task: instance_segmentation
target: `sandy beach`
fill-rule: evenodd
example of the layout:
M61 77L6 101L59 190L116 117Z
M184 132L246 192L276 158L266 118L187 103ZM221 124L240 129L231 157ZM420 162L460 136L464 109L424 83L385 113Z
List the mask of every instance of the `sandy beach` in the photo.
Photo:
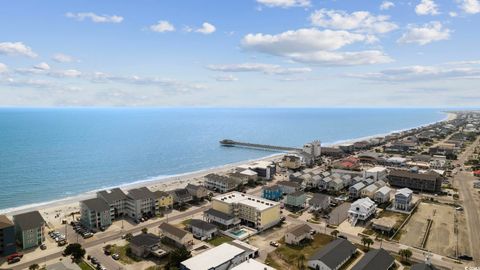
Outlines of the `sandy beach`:
M120 186L122 190L127 191L134 188L147 187L153 191L159 190L166 191L185 187L188 183L195 184L199 184L203 183L203 177L208 174L212 173L225 174L233 171L237 166L261 160L268 161L275 161L281 159L284 153L280 153L261 158L233 163L213 168L183 174L164 178L155 179L145 182L134 183ZM0 213L9 216L10 218L14 215L30 211L38 210L42 215L49 225L55 227L61 225L61 220L73 213L79 211L79 201L95 197L97 191L93 191L71 197L54 201L18 207ZM366 138L358 138L329 145L332 146L348 142L350 143L380 136L386 136L384 135L373 135ZM446 118L437 122L452 121L458 116L453 112L446 112ZM432 123L423 126L432 124Z

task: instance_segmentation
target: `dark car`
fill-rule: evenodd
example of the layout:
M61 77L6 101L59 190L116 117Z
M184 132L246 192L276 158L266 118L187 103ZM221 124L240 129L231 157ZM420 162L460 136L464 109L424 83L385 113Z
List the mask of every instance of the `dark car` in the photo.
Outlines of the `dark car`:
M348 240L346 236L340 235L337 237L342 238L346 240Z
M468 255L462 255L458 257L458 258L463 260L472 261L473 259L474 258Z
M110 250L108 249L104 249L104 254L108 256L112 254Z
M41 244L43 245L40 245L40 249L43 250L47 249L47 246L45 244Z
M21 259L20 257L15 257L13 258L9 260L8 259L8 264L11 264L19 262Z

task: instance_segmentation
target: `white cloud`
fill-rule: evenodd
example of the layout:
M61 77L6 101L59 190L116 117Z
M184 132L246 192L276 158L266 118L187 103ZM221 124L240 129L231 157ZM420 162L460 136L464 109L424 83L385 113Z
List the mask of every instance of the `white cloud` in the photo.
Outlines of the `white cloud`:
M214 71L229 72L259 72L267 74L280 75L294 74L311 72L311 69L307 67L293 68L288 68L282 67L278 65L259 63L244 63L240 64L215 65L208 65L207 68Z
M480 1L478 0L462 0L461 9L465 12L471 14L475 14L480 13Z
M75 61L73 60L75 59L71 56L61 53L57 53L51 58L55 61L61 63L67 63Z
M175 31L175 28L170 22L162 20L160 21L158 21L157 24L152 25L150 26L150 30L156 32L162 32L160 33L166 32L170 32Z
M239 79L231 74L227 74L229 75L219 76L214 77L215 79L216 80L222 82L226 82L239 81L237 80Z
M311 14L310 20L313 25L325 28L329 28L343 30L349 30L372 33L386 33L399 28L395 23L389 21L389 16L382 15L376 16L367 11L358 11L350 13L340 10L334 10L320 9Z
M216 31L216 27L213 25L207 22L205 22L201 25L203 26L195 31L204 34L210 34Z
M450 37L451 30L443 27L441 23L437 21L432 21L432 22L422 25L424 26L409 25L406 34L405 32L399 40L398 38L398 43L416 43L420 45L425 45L429 43L437 41L446 40Z
M389 10L391 8L395 7L395 4L393 2L389 1L383 1L380 6L380 10Z
M82 74L83 73L79 71L74 69L69 69L67 70L63 70L55 71L50 73L51 76L61 77L72 78L76 78L81 76Z
M350 76L369 80L388 81L421 81L436 80L459 79L480 79L480 66L464 66L466 65L453 66L447 63L447 64L435 66L421 66L423 65L408 66L384 70L379 72L360 74L351 74Z
M367 43L371 42L371 36L343 31L324 30L312 29L301 29L284 32L276 35L256 34L249 34L244 37L242 41L243 48L273 55L286 57L294 61L307 63L329 65L348 65L371 64L391 62L392 60L382 52L377 50L373 50L353 52L331 52L347 45L359 42Z
M32 49L21 42L1 42L0 45L0 54L11 55L21 55L30 57L34 58L38 55L32 51Z
M248 34L242 39L242 44L245 48L267 53L281 55L302 51L335 50L356 42L363 42L367 41L367 37L362 34L351 33L346 31L320 30L312 28L308 29L291 30L279 34L273 35L259 33L255 34Z
M257 0L257 2L268 7L279 7L283 8L298 7L308 7L312 4L310 0Z
M46 63L44 62L42 62L34 66L35 69L41 70L43 71L50 70L50 66Z
M8 70L8 69L7 65L6 65L2 63L0 63L0 74L3 73L7 72Z
M432 0L421 0L421 1L415 8L415 10L416 14L421 15L438 15L439 13L437 4Z
M177 91L184 92L196 90L202 90L207 88L205 85L197 83L193 83L181 81L173 79L166 78L150 77L145 77L134 75L129 76L117 75L111 75L106 73L100 72L96 72L89 78L93 82L99 83L108 82L113 82L131 84L158 87L162 88L164 90Z
M366 65L388 63L393 61L390 57L383 52L378 50L364 50L366 51L344 52L318 51L319 52L302 53L292 54L291 57L292 60L299 62L332 66Z
M457 12L454 12L452 11L448 13L450 17L453 17L451 18L456 17L458 16Z
M95 23L120 23L125 19L121 16L115 15L99 15L92 12L85 12L75 13L69 12L64 15L68 18L71 18L79 21L83 21L87 19L88 19Z

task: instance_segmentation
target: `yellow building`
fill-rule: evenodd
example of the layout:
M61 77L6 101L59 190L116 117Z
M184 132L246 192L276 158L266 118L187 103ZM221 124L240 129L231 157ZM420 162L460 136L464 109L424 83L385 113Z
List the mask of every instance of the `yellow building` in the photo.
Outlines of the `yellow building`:
M155 191L154 194L155 194L156 208L158 210L167 208L171 208L173 205L173 199L172 195L166 192L162 191Z
M238 192L232 192L224 194L212 198L212 208L216 210L239 218L243 223L259 230L263 230L273 226L279 223L281 218L280 211L280 204L276 202L259 197Z

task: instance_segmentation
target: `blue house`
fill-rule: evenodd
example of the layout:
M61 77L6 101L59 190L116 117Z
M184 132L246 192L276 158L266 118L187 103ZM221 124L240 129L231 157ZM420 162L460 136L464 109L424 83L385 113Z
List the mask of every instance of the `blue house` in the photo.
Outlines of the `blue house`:
M274 186L264 186L262 189L262 197L269 200L278 201L282 198L283 192L281 187L277 185L272 185Z
M5 257L16 252L16 247L15 230L13 222L10 221L6 216L2 215L0 215L0 257Z

